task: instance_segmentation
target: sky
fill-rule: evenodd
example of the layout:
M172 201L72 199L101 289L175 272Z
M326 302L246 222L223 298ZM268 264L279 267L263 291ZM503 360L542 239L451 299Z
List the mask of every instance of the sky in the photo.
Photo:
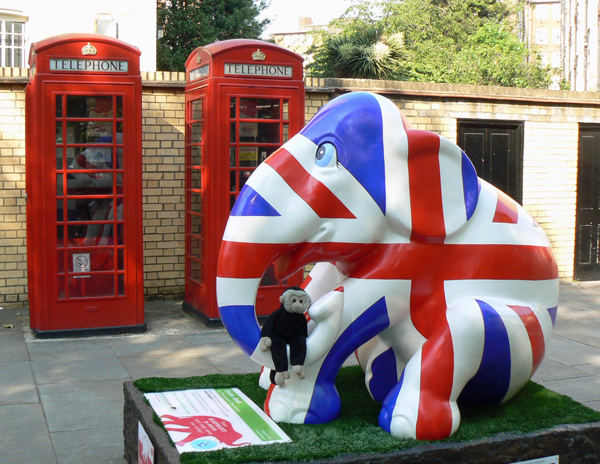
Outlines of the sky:
M299 21L299 17L311 17L314 25L319 25L326 24L333 19L342 15L351 4L351 0L271 0L269 7L262 12L260 18L268 18L272 20L270 25L266 29L262 36L263 39L268 39L270 34L278 32L293 32L298 31Z

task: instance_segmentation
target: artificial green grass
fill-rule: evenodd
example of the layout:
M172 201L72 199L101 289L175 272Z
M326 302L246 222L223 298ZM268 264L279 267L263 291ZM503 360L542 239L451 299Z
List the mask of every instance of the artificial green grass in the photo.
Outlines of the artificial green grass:
M329 458L348 454L383 453L412 448L425 442L414 440L397 439L382 430L377 423L381 405L371 399L364 385L364 375L359 366L342 368L337 378L336 384L342 400L341 417L331 423L318 425L278 424L293 441L289 443L250 446L206 452L182 453L181 464L229 464L250 462L303 461ZM462 442L490 437L501 433L527 433L546 429L559 425L600 421L600 413L584 406L565 396L552 392L533 382L529 382L510 402L500 405L461 409L462 415L461 425L455 436L443 441ZM205 388L237 387L262 408L267 392L258 386L258 374L243 375L213 375L185 378L148 378L135 381L134 385L143 393Z

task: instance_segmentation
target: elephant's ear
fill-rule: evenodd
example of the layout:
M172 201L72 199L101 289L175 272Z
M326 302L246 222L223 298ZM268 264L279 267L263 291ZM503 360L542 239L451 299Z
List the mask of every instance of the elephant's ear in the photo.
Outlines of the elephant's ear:
M480 187L476 172L471 162L458 146L434 133L409 129L406 133L408 145L408 174L410 198L411 240L441 241L447 236L459 230L472 217L477 204Z

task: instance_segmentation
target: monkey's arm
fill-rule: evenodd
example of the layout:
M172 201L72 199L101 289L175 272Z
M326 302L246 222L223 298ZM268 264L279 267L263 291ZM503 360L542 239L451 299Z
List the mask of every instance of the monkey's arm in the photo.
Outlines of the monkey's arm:
M261 338L258 346L261 351L267 351L271 347L272 343L272 338L274 330L283 310L283 305L271 314L265 322L261 330Z

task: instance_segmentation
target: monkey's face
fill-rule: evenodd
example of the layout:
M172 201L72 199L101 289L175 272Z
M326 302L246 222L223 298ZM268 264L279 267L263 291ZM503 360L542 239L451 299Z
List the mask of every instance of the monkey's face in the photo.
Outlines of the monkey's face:
M302 314L307 310L310 305L310 297L305 291L301 290L291 290L287 289L282 295L280 299L284 306L285 310L291 313L295 313Z

